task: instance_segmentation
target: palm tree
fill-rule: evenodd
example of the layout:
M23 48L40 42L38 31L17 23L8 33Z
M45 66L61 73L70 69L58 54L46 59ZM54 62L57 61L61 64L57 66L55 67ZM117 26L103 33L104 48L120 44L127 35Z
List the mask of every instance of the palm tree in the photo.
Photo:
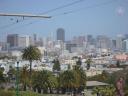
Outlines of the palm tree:
M5 81L5 78L3 73L4 69L2 68L0 68L0 84Z
M76 61L76 65L81 66L82 64L81 58L79 56L77 63Z
M79 66L76 65L74 69L73 70L77 79L77 84L76 88L78 88L78 93L82 91L82 89L83 91L86 85L86 74L83 69Z
M75 86L76 88L76 81L77 83L76 77L73 71L72 70L68 70L63 72L60 74L60 85L63 89L62 92L65 93L65 91L69 91L71 89L72 90Z
M27 60L30 62L30 78L31 80L32 68L32 61L36 60L40 60L41 58L41 53L39 49L36 47L34 46L30 46L28 47L23 50L22 59Z
M22 70L20 72L20 80L23 85L23 90L26 91L26 87L29 81L29 75L28 66L23 66Z
M60 63L58 59L54 59L53 63L54 63L53 67L53 71L58 71L59 72L61 70L60 65Z
M39 92L42 88L45 94L46 92L47 94L48 88L50 91L51 94L52 92L52 88L56 88L58 84L57 83L57 78L54 77L52 73L53 72L51 72L47 70L42 70L44 71L33 72L36 74L33 74L33 78L32 81L33 87L38 89Z
M85 63L87 63L87 70L91 69L90 68L90 65L92 62L91 58L88 58Z

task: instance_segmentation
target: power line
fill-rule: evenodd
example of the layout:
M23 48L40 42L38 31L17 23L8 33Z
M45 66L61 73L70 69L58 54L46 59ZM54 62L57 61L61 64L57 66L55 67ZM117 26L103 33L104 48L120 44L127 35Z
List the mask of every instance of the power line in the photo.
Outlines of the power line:
M50 12L54 12L54 11L62 9L73 5L81 2L85 0L78 0L73 2L72 2L68 4L63 5L53 9L51 9L45 12L39 14L46 14Z
M118 0L111 0L109 1L98 4L96 4L89 6L85 7L74 10L67 11L62 13L58 14L52 16L53 18L58 16L67 15L73 13L79 12L82 11L93 8L104 6L115 2L116 1ZM39 21L34 21L29 23L28 23L21 26L17 27L18 29L21 28L31 25ZM15 22L15 24L16 24L16 23ZM6 26L5 25L5 27L6 27Z
M79 0L48 10L42 13L39 13L40 16L41 14L45 14L56 11L56 10L59 10L65 8L81 2L85 0ZM8 24L8 25L5 25L0 27L2 29L9 27L21 22L23 22L24 20L29 20L29 19L18 20L18 22L15 22L16 23ZM33 22L30 22L29 24L32 24ZM36 22L37 22L37 21ZM35 22L34 23L35 23Z
M118 0L112 0L98 4L96 4L89 6L85 7L74 10L67 11L56 15L52 15L53 18L57 16L65 15L69 14L74 13L85 10L98 7L107 5L115 2L116 1ZM25 26L23 27L31 25L37 22L38 21L35 21L31 22L22 26L22 27Z
M118 0L111 0L103 3L97 4L96 4L89 6L81 8L74 10L67 11L62 13L51 16L54 17L64 15L65 15L78 12L89 9L98 7L107 5L115 2L116 1Z

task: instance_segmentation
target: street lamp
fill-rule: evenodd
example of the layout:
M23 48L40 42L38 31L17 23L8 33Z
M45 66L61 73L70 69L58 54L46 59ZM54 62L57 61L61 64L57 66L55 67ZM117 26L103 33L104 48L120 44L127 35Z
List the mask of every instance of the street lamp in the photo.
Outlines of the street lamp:
M17 65L16 70L17 68L16 73L16 96L19 96L19 61L17 61Z

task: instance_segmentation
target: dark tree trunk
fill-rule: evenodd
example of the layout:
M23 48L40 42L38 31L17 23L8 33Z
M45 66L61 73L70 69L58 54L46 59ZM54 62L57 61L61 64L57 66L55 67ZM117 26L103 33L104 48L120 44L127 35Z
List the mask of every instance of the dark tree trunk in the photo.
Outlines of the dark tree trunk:
M45 89L43 89L43 91L46 95L48 92L48 91L45 87Z
M38 88L38 93L41 93L41 88Z
M23 87L23 91L26 91L26 84L24 84Z
M55 89L57 90L57 94L59 94L60 88Z
M62 94L65 94L66 92L66 88L63 88L62 86L61 91L62 89Z
M50 93L51 95L53 93L52 88L49 87Z
M30 62L30 79L31 81L32 69L32 60L28 61Z

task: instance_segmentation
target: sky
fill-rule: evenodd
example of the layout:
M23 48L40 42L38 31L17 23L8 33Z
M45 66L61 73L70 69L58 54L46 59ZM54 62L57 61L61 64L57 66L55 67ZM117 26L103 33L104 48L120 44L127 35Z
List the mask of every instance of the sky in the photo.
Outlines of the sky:
M114 37L118 34L128 34L128 0L0 0L0 13L10 13L21 14L25 14L44 15L53 17L48 19L44 18L43 19L39 18L28 18L14 17L10 17L0 16L0 41L5 39L8 33L9 34L14 34L16 33L22 35L31 35L35 33L36 33L38 37L47 37L51 36L54 40L56 35L56 30L59 28L64 28L66 37L67 40L71 39L74 36L78 36L90 34L95 36L100 35L106 35L110 37Z

